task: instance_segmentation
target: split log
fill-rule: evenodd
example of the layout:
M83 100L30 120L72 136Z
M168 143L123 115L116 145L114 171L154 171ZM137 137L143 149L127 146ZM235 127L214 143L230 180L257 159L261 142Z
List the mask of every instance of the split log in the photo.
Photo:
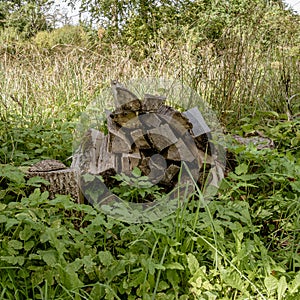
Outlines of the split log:
M100 149L103 143L104 135L103 133L97 130L90 128L85 134L82 139L81 143L76 151L73 156L72 165L71 163L71 168L75 169L80 170L81 173L86 173L97 174L97 163L100 153Z
M150 128L154 128L158 127L162 123L161 119L156 115L158 114L152 113L144 113L140 115L139 114L139 118L143 126L150 129Z
M147 134L154 148L160 151L177 142L177 138L167 123L156 128L151 129L147 131Z
M114 80L113 82L112 80L111 86L115 102L116 109L121 111L123 110L136 111L140 109L141 107L141 103L137 96L135 94L130 91L120 83L118 81Z
M141 149L151 149L151 147L146 138L144 131L142 129L138 129L131 132L131 136L135 145L136 148Z
M186 145L182 139L178 139L176 143L174 143L168 148L166 158L170 160L177 161L188 161L190 162L195 160L195 157L189 149L188 145Z
M166 97L162 96L158 96L147 94L145 94L144 99L144 100L142 103L142 111L147 112L154 112L158 111L159 108L162 107L162 106L166 100Z

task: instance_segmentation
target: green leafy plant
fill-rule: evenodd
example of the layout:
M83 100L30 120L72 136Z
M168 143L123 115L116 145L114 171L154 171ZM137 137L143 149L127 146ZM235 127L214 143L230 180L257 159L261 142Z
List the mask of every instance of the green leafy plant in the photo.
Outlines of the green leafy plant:
M144 202L156 200L162 197L161 190L162 188L158 187L157 185L153 185L147 176L142 176L141 170L139 168L135 167L132 172L132 176L130 177L125 174L118 174L111 177L120 182L119 186L112 187L112 192L116 193L119 196L124 200L131 202Z

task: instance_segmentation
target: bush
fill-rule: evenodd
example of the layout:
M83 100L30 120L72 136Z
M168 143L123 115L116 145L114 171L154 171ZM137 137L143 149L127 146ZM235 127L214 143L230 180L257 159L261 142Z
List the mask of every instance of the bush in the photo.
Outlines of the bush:
M80 26L66 25L62 27L54 30L50 32L46 31L42 31L37 33L37 35L33 38L33 42L39 47L42 48L50 49L58 45L63 45L82 46L86 46L88 42L88 37L84 29Z

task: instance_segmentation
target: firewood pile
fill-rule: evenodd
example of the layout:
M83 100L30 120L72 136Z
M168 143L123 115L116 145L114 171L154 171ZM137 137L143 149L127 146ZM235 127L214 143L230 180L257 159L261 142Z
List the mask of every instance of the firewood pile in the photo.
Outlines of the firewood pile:
M130 174L135 167L139 168L144 176L148 177L151 182L163 188L165 192L171 191L176 185L189 183L192 187L194 181L201 187L213 184L216 188L223 175L224 167L216 161L216 150L211 140L211 131L202 116L201 112L195 107L184 112L179 111L167 105L165 96L147 94L141 99L118 82L112 81L112 87L115 103L115 111L106 111L107 129L107 134L92 128L86 131L80 145L74 154L71 168L79 170L80 174L89 174L102 176L106 186L112 187L115 181L110 177L118 173ZM185 172L182 172L184 164Z

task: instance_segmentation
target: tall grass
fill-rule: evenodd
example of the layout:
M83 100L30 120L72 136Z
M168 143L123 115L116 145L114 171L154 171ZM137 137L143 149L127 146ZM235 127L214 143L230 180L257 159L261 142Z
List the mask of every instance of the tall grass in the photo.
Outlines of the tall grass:
M263 12L253 11L248 26L238 20L230 22L218 39L208 41L201 38L204 27L183 30L177 40L159 39L152 45L148 56L141 59L137 54L140 50L138 46L126 46L119 44L102 44L98 41L92 48L87 42L86 47L81 46L59 45L45 50L35 43L22 42L0 46L0 105L0 116L9 113L16 113L33 118L43 119L52 116L60 116L64 118L72 118L99 94L103 88L108 86L112 78L124 81L134 78L162 77L180 81L196 90L206 102L210 103L225 123L230 123L232 118L236 119L259 110L272 110L285 114L287 98L299 93L300 69L299 58L300 54L299 39L300 41L299 18L277 11L272 15L268 10Z

